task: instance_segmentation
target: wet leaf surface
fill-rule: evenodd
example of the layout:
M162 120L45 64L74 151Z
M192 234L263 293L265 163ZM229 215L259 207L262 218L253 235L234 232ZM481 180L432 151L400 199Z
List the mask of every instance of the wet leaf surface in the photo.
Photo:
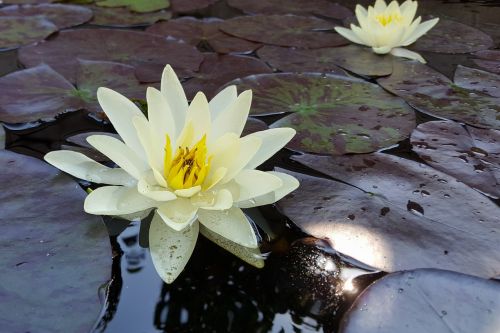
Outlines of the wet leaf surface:
M187 13L202 9L204 9L209 6L217 2L219 0L171 0L171 8L174 12L179 13Z
M377 79L377 83L387 90L403 98L412 106L422 112L436 117L461 121L471 125L488 128L500 128L500 106L498 100L482 93L462 88L454 84L442 74L423 64L407 61L393 62L393 74L389 77Z
M171 36L175 38L184 40L187 43L194 46L199 46L209 48L218 53L250 53L257 49L261 44L252 42L247 40L231 36L219 30L223 20L214 18L198 19L191 17L182 17L178 19L158 23L146 29L146 32L162 35L166 37Z
M141 13L148 12L153 12L159 10L164 9L170 6L169 0L105 0L103 1L98 1L96 4L103 7L127 7L132 11Z
M361 80L332 75L322 75L313 73L303 74L284 74L255 75L233 81L228 84L236 84L239 90L253 89L253 99L251 111L253 115L264 115L286 113L292 113L274 123L270 127L291 127L297 130L297 134L287 147L294 150L326 154L364 153L390 146L408 137L415 125L414 112L404 101L387 93L378 86Z
M357 155L333 157L306 155L291 157L295 161L347 184L326 179L294 174L301 182L300 188L289 197L277 204L291 220L306 232L316 237L330 239L335 249L364 263L387 272L419 268L441 268L489 278L498 274L500 270L500 249L497 245L500 240L500 208L483 195L452 177L423 164L386 154L376 153L368 155Z
M238 37L261 43L282 46L293 46L303 48L317 48L337 46L348 44L347 40L333 31L335 24L327 21L312 17L307 17L291 15L256 15L254 16L240 16L227 20L221 25L220 29L229 34Z
M265 130L269 128L268 127L266 123L261 120L249 117L243 130L241 137L245 136L252 133Z
M6 134L3 126L0 123L0 149L4 149L5 148L6 140Z
M435 270L427 269L391 274L372 284L356 301L344 318L339 332L346 333L370 332L375 333L398 333L402 332L413 333L427 332L440 333L463 333L470 332L493 333L498 332L498 318L495 314L500 311L500 283L442 270Z
M308 15L316 15L322 17L327 17L337 19L342 19L352 15L352 11L347 8L336 3L324 0L268 0L264 1L244 0L228 0L228 4L233 7L239 9L248 14L281 14Z
M0 255L3 267L0 279L0 287L2 298L0 305L0 321L5 332L90 332L100 313L102 306L98 298L98 289L110 278L111 250L107 233L101 218L84 213L82 208L85 193L70 177L63 175L56 169L43 162L33 158L3 150L0 154L0 162L1 168L0 183L10 191L0 191L0 208L2 215L0 222Z
M19 50L19 60L25 67L32 67L45 62L71 82L76 82L76 71L78 59L108 61L118 62L134 66L137 70L144 66L152 65L164 67L167 63L176 69L197 70L203 58L201 54L192 46L173 40L167 40L163 37L143 32L126 30L110 29L79 29L62 31L54 38L36 45L25 47Z
M473 55L477 58L473 59L474 63L490 72L500 74L500 51L496 50L487 50L483 51L479 51Z
M495 74L488 72L476 69L458 65L454 77L454 83L463 88L473 90L477 90L483 93L487 94L491 96L500 98L500 75Z
M91 19L93 15L92 10L89 9L82 6L67 5L59 4L41 4L39 5L21 5L23 6L16 5L4 7L0 9L0 17L5 16L31 17L36 16L40 16L45 18L56 25L58 29L62 29L83 24Z
M452 176L472 187L495 198L500 197L500 131L468 127L464 127L457 123L448 121L435 121L419 125L412 134L411 141L414 151L431 166Z
M172 17L172 13L168 11L161 11L149 13L135 13L131 12L126 8L111 8L95 6L91 6L94 15L90 23L95 25L117 27L123 27L144 26L149 25L161 20L168 20Z
M343 74L339 67L343 68L358 75L373 76L384 76L392 74L392 66L393 58L389 56L380 56L373 53L370 49L354 45L349 45L344 47L311 49L303 49L289 48L274 46L264 46L257 51L258 56L263 60L269 63L272 67L285 72L313 72Z
M57 28L53 23L42 17L0 17L0 50L3 49L14 48L42 40L57 30Z

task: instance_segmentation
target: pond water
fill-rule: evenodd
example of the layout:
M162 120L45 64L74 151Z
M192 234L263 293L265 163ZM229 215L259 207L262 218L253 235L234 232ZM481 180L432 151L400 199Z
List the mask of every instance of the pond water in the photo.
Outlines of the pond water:
M422 267L441 268L480 277L489 283L500 276L498 249L493 250L495 222L499 225L498 173L500 162L497 109L496 124L486 112L483 119L461 118L448 109L446 97L437 96L430 106L405 95L406 88L414 95L427 93L416 88L428 84L427 78L435 74L421 75L423 69L404 69L401 75L407 75L405 88L389 80L397 75L395 64L393 75L385 80L383 75L363 75L350 68L347 73L365 82L351 82L353 89L368 82L379 85L410 103L413 109L396 101L384 108L401 109L398 120L388 127L397 128L398 135L374 139L376 132L356 134L372 141L370 147L342 145L333 139L327 148L335 157L330 160L319 158L317 145L308 146L302 142L283 150L262 166L263 171L281 168L298 174L304 189L279 204L250 209L246 212L258 227L261 238L260 248L265 258L265 267L259 270L200 236L187 267L173 284L165 284L155 270L148 249L149 218L131 222L115 218L104 218L112 248L111 280L97 291L103 308L92 332L118 333L131 332L339 332L342 319L357 297L371 284L392 272ZM342 238L345 230L326 231L315 224L334 215L320 215L327 208L345 214L345 221L365 220L364 211L374 208L368 204L351 213L352 203L332 203L325 184L313 188L313 177L336 182L331 188L332 198L338 193L349 193L355 202L367 199L349 191L360 190L384 204L374 205L381 218L396 212L394 204L406 191L404 177L411 183L422 183L420 188L410 189L414 199L403 199L402 219L408 218L408 224L418 225L420 216L424 216L445 225L448 219L461 219L461 207L453 214L452 207L474 203L462 209L475 210L470 216L493 232L453 225L487 245L465 242L459 251L462 234L450 234L451 239L438 250L450 257L450 261L432 262L433 253L424 251L429 243L444 241L438 237L428 240L416 232L393 231L392 238L401 238L401 243L390 243L395 254L393 260L372 257L355 249L355 237ZM80 146L81 141L68 142L68 137L87 132L113 132L113 127L98 115L79 110L58 115L55 120L26 122L4 121L6 132L6 150L39 158L49 151L68 147L89 153L88 149ZM438 159L446 153L431 155L439 141L436 128L419 126L410 139L414 121L419 125L442 119L452 119L492 131L485 134L477 133L476 139L486 145L477 144L462 154L469 164L480 158L482 164L474 164L478 172L491 165L491 178L476 181L466 172L448 170L442 165L456 162ZM487 33L493 39L489 49L500 48L500 1L420 1L419 13L457 21ZM427 66L456 83L455 71L458 65L489 70L472 51L456 54L432 51L435 44L418 52L428 61ZM206 89L212 93L228 82L252 74L273 72L271 68L262 69L245 64L241 75L216 77L208 70L201 76L185 81L189 94L197 88ZM271 82L235 81L241 87L254 87L255 114L268 125L282 121L282 112L266 112L263 94L274 89ZM14 49L0 53L0 77L19 70L33 60ZM243 11L229 6L225 1L217 1L209 7L193 11L196 18L215 17L227 19L241 15ZM486 85L490 104L466 100L472 108L499 106L498 81ZM387 236L367 236L359 246L374 251L385 249L370 245ZM311 195L315 192L322 201L316 204L292 201L298 195ZM366 155L369 162L353 162L348 153L370 153L382 149L383 153ZM371 85L367 90L385 103L392 103L380 88ZM271 52L266 61L281 70L283 56L272 57L272 46L267 46ZM200 51L212 52L216 49L209 39L197 44ZM158 64L149 64L139 76L157 75ZM500 332L500 322L485 325L484 332ZM416 246L423 251L400 245L412 238L419 238ZM238 67L214 62L212 68L230 71ZM339 24L343 20L319 13L315 16ZM248 56L264 58L263 49L253 48ZM299 128L306 120L289 119L282 126L293 124ZM413 180L411 174L431 172L428 178ZM74 84L67 67L56 69ZM338 78L317 74L335 87ZM471 254L462 261L452 256L456 252ZM442 107L435 117L425 111L433 107ZM344 0L337 2L352 10L355 3ZM347 72L335 66L331 71L343 77ZM489 305L493 311L500 311L499 299ZM425 163L436 169L418 169L417 163ZM94 184L78 181L84 189L95 188ZM452 131L460 131L449 121L443 125ZM306 114L308 110L297 104L297 114ZM450 204L444 201L451 196L461 196ZM318 56L296 63L314 63ZM392 116L384 117L378 123L391 122ZM342 244L343 239L351 239L352 246ZM386 301L381 297L377 307L384 307ZM338 125L344 128L355 123L350 121ZM466 134L474 133L475 127L467 127ZM288 88L297 97L296 85ZM327 232L332 234L329 240L321 239ZM457 134L456 142L463 141L463 134ZM409 264L399 262L399 253L406 260ZM491 253L485 260L478 254ZM91 102L85 101L86 108L92 109ZM275 107L281 101L271 101L270 105ZM359 120L365 127L373 123ZM451 107L464 107L452 101ZM344 332L363 332L344 328ZM358 1L365 6L372 1ZM438 187L448 182L454 186ZM443 309L440 319L448 314ZM331 247L337 243L338 253ZM367 92L361 88L358 96ZM151 85L159 85L154 78ZM363 304L357 304L363 313ZM396 288L400 294L405 290ZM483 75L478 80L487 80Z

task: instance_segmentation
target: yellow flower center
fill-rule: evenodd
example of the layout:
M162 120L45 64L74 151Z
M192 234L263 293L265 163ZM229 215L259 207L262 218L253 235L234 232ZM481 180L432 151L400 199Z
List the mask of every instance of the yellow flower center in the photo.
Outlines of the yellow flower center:
M169 187L175 190L191 188L191 187L201 185L207 176L210 166L211 157L207 156L206 134L192 147L183 147L179 146L172 157L171 141L169 136L167 135L166 139L164 165L164 175Z
M402 16L398 13L384 13L380 14L375 16L375 17L378 22L382 25L384 26L389 25L389 24L394 22L397 23L401 23L402 19Z

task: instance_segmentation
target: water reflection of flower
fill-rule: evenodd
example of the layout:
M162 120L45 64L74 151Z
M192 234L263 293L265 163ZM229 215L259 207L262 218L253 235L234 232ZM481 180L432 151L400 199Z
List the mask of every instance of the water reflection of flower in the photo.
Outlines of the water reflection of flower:
M124 253L125 267L129 273L135 273L140 271L144 267L145 263L146 250L140 246L139 241L139 224L137 221L133 221L117 238L117 241L120 245L121 249Z

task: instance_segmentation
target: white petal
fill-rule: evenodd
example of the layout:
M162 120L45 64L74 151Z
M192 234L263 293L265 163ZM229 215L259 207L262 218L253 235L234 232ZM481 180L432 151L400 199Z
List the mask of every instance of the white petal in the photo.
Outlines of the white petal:
M391 50L391 48L386 46L382 46L384 47L372 47L372 49L375 53L380 54L386 54L390 52Z
M418 5L417 1L406 0L400 7L401 16L403 17L403 22L401 22L405 25L409 25L413 20L415 16L417 9Z
M189 226L196 220L196 216L198 208L192 205L189 199L179 198L173 201L169 201L158 206L157 212L168 226L173 229L179 231Z
M115 129L127 146L128 146L140 157L144 156L144 152L141 145L132 122L133 117L140 117L145 118L145 117L138 107L131 101L122 95L108 88L101 87L97 91L97 97L100 105L107 116L113 125Z
M188 109L188 102L185 93L179 80L177 76L171 66L167 65L164 70L162 75L161 82L161 91L170 107L174 121L177 134L178 136L185 123L186 113ZM176 137L171 140L175 142Z
M364 30L357 26L351 23L350 27L356 38L357 37L360 41L361 39L363 45L370 46L374 44L374 42L373 38L369 32L371 31L369 30Z
M169 191L165 188L161 186L154 184L154 177L151 171L151 173L147 175L149 176L145 176L138 181L137 185L137 189L139 193L156 201L160 201L161 202L174 200L178 197L175 194Z
M190 188L186 189L181 189L174 191L176 195L182 197L189 198L196 194L201 190L201 186L197 185L199 186L194 186Z
M46 161L59 169L75 177L96 183L112 185L132 185L137 181L121 168L110 168L94 161L81 153L64 150L50 152L44 156L45 161Z
M262 139L255 137L247 136L239 139L239 151L237 155L232 156L232 162L227 166L228 170L225 176L220 182L220 184L224 184L231 180L239 173L244 169L253 158L259 150L262 144Z
M374 7L375 11L379 13L385 11L387 7L386 2L383 0L376 0Z
M226 210L231 208L233 204L233 197L230 191L225 189L220 190L215 192L215 193L211 191L200 193L198 195L191 197L191 203L197 207L209 210Z
M358 37L353 31L346 28L340 27L336 27L334 28L337 33L341 35L345 38L354 43L361 44L365 44L365 42Z
M172 111L163 94L153 87L149 87L147 90L148 118L150 126L155 132L157 136L161 138L161 142L156 143L163 148L165 141L165 136L168 134L173 141L177 138L176 125Z
M413 43L419 38L426 33L438 23L439 19L440 18L434 18L434 19L426 21L420 24L414 31L402 44L403 45L409 45Z
M360 26L362 29L366 29L368 27L367 22L367 18L368 14L365 8L358 4L359 5L356 5L355 11L356 17Z
M253 169L257 167L267 160L275 154L287 144L293 137L296 133L295 129L289 128L273 128L275 129L270 129L253 133L246 137L257 137L262 140L262 144L257 152L245 167L247 169Z
M136 220L137 219L141 220L147 217L151 212L152 208L150 208L145 210L129 214L120 215L116 215L120 218L123 219L130 221Z
M148 165L128 146L121 141L113 137L104 135L92 135L87 138L87 140L92 146L112 160L116 164L127 172L132 176L137 179L141 178L142 173L149 169Z
M97 215L122 215L129 214L145 210L156 206L157 202L146 197L138 193L136 187L114 186L104 186L93 191L85 198L84 208L85 212Z
M193 140L195 141L190 143L192 144L196 143L206 133L208 137L211 127L211 119L209 106L206 97L202 92L198 92L194 98L189 106L186 117L186 123L191 123L193 126L195 135Z
M237 89L235 85L232 85L227 87L220 92L209 102L209 106L211 117L214 120L228 107L232 105L236 101L237 97Z
M162 279L167 283L172 283L183 270L192 254L197 240L199 229L198 223L194 223L189 227L181 231L176 231L170 228L162 221L161 217L156 213L150 225L149 238L149 243L151 256L156 270Z
M274 191L280 188L283 184L280 178L273 175L273 174L257 170L242 170L239 174L234 177L234 182L238 185L239 191L239 196L234 201L243 201L252 199L266 194Z
M232 207L231 209L223 211L213 210L208 210L200 209L198 213L198 221L212 231L240 245L248 247L257 247L257 239L252 226L240 208Z
M426 63L425 59L419 54L415 52L402 48L395 48L391 50L391 54L397 57L402 57L414 60L416 60L422 63Z
M148 121L144 118L137 117L133 119L133 123L139 138L147 157L149 165L152 169L163 171L163 164L165 144L165 137L161 138L157 133L152 127Z
M220 137L227 133L235 133L239 137L241 134L246 123L250 109L252 97L252 93L250 89L240 94L231 106L227 107L223 112L222 110L220 114L212 123L211 141L214 141Z

